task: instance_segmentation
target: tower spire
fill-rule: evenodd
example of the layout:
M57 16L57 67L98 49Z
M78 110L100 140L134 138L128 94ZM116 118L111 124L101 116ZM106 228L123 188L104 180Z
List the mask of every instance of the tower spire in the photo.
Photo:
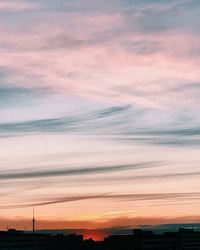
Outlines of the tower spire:
M33 214L32 225L32 229L34 235L35 232L35 208L33 206Z

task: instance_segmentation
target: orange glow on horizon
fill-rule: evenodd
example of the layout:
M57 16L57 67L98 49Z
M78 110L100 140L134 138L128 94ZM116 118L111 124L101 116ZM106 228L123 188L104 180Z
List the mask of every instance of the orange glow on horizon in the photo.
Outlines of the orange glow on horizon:
M88 230L87 232L83 232L83 236L85 240L88 239L93 239L95 241L100 241L102 240L107 236L106 233L101 230L102 231L94 230Z

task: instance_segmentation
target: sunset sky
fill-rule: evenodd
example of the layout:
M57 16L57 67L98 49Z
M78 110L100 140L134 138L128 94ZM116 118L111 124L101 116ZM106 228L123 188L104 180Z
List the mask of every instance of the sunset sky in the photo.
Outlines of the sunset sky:
M149 224L200 221L200 66L200 1L196 0L45 0L0 0L0 230L8 227L31 228L32 209L34 205L38 228L68 228L131 227L142 224Z

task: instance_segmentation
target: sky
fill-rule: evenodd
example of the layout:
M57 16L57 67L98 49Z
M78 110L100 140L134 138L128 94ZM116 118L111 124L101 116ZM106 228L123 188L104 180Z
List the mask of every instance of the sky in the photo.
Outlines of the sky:
M72 0L0 0L0 229L11 227L22 229L31 227L32 210L35 206L36 228L89 228L112 227L133 227L143 224L175 223L184 222L199 222L200 188L199 148L200 144L200 73L199 69L200 57L200 1L196 0Z

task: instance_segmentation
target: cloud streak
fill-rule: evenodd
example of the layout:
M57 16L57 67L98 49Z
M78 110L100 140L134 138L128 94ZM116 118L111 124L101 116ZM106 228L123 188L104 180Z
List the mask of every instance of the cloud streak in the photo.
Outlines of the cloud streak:
M177 200L179 201L187 199L187 198L200 199L200 195L199 191L194 193L167 193L137 194L101 194L91 195L83 196L85 195L78 196L64 197L60 198L52 199L46 201L34 203L20 204L2 205L1 204L0 209L13 209L20 208L33 207L37 207L56 204L63 203L73 202L78 201L92 199L101 199L118 200L122 201L122 202L127 200L132 201L150 201L157 200L162 201L166 200L168 201L173 200Z
M89 105L86 110L71 112L66 116L54 115L54 117L48 114L47 118L43 118L37 119L37 116L33 116L33 118L28 120L26 117L22 120L16 121L15 120L0 122L0 136L4 137L5 135L10 136L22 135L32 133L51 133L53 134L58 133L71 134L69 133L80 134L101 134L105 136L112 136L120 141L134 142L158 145L168 146L172 145L177 146L198 146L199 142L200 128L199 130L200 121L197 117L193 117L192 110L190 109L182 111L167 112L163 115L163 111L158 111L151 109L133 108L135 107L129 105L127 106L115 106L103 109L96 108L90 111ZM3 100L10 100L11 104L16 103L16 105L27 100L27 103L34 102L40 98L45 97L48 101L48 90L42 89L7 88L2 88L1 97L1 101L4 106ZM147 127L145 123L151 120ZM68 104L64 102L61 107ZM160 120L156 119L160 116Z
M3 12L14 12L23 11L32 10L34 9L34 5L33 3L29 3L25 1L21 1L7 0L8 1L1 0L0 3L0 11Z
M129 164L125 165L111 166L89 167L81 168L76 168L70 169L69 167L64 169L55 168L51 170L42 170L32 171L34 170L21 171L17 170L13 171L0 172L0 180L17 179L41 178L48 177L65 176L82 175L86 175L98 173L99 174L104 173L115 172L132 170L136 169L149 168L155 167L160 165L162 163L156 162L143 162L141 163Z

